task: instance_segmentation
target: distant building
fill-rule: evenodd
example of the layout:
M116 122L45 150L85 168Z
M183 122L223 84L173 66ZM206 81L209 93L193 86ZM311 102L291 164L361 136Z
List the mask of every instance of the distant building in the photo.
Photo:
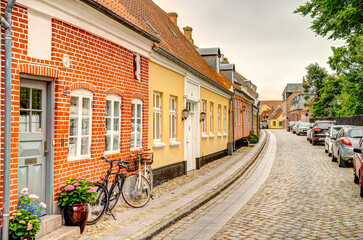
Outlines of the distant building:
M283 128L282 123L282 109L283 108L279 107L274 110L273 111L268 118L267 121L268 128L273 129L279 129Z
M289 116L289 112L291 105L291 100L295 97L303 92L303 88L302 83L288 83L285 88L282 94L283 99L282 102L282 119L283 123L282 124L284 128L286 128L288 123L290 120L288 114Z

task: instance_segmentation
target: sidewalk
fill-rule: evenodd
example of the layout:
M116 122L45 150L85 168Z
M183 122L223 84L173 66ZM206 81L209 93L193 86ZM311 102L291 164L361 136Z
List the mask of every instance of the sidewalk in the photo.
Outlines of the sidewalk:
M111 216L106 216L94 225L88 226L80 239L144 239L149 238L163 229L187 215L211 199L227 187L244 172L259 153L268 138L263 132L260 142L252 148L243 148L235 152L233 156L227 156L202 167L200 170L195 170L190 172L186 175L160 185L154 188L154 200L151 200L145 207L138 209L127 207L124 203L117 207L113 212L117 220L113 220Z

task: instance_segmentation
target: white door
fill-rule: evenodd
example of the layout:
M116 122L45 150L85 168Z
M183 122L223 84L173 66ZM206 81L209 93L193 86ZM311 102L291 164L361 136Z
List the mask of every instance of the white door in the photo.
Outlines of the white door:
M19 138L18 161L18 187L19 191L25 187L29 188L29 192L39 196L40 201L46 202L45 199L45 195L46 157L46 105L47 83L41 81L21 80L20 87L19 126Z
M184 124L185 124L185 158L187 162L187 171L189 171L195 169L195 158L196 142L196 127L194 123L195 118L194 107L194 103L188 102L187 103L187 108L189 111L189 115Z

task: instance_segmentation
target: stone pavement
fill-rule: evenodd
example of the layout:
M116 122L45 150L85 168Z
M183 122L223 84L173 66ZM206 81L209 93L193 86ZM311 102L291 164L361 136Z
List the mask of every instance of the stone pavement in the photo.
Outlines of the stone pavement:
M263 134L260 143L252 148L243 148L232 156L228 156L207 165L200 170L196 170L188 173L187 175L165 183L154 189L154 200L151 200L145 207L138 209L130 208L123 204L113 211L117 220L113 220L109 215L105 217L95 225L87 227L80 239L141 239L150 237L193 211L208 201L235 181L248 167L258 155L266 141L266 134Z
M331 239L363 239L363 200L359 195L359 187L353 183L353 168L339 168L337 163L333 163L324 151L324 146L313 146L306 141L306 137L300 137L284 130L270 130L276 135L278 144L277 149L277 156L269 178L255 195L218 233L214 235L212 239Z

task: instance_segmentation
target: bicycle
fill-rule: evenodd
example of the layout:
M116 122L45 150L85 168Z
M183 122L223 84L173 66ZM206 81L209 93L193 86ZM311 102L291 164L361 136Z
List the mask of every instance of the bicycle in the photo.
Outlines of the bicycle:
M142 176L146 178L149 182L151 190L151 197L152 199L153 181L153 174L151 166L150 166L153 162L153 153L147 152L150 150L148 149L140 149L140 151L139 152L135 154L131 154L131 157L137 157L138 161L138 173L136 173L139 177ZM143 168L142 166L143 164Z
M120 195L122 195L123 199L129 206L137 208L145 205L149 201L151 192L149 182L144 178L140 178L141 180L137 179L132 175L128 176L120 171L123 169L129 170L128 166L124 164L129 164L129 161L124 161L120 159L116 160L109 160L104 157L99 158L103 159L108 162L110 166L104 178L101 178L102 182L98 182L94 184L96 188L97 196L96 200L89 204L89 211L87 224L91 225L99 221L105 212L107 210L116 221L116 219L112 212L113 209L116 205L119 199ZM108 192L109 176L112 174L116 176L110 187ZM118 168L117 172L112 172L114 162L117 162Z

